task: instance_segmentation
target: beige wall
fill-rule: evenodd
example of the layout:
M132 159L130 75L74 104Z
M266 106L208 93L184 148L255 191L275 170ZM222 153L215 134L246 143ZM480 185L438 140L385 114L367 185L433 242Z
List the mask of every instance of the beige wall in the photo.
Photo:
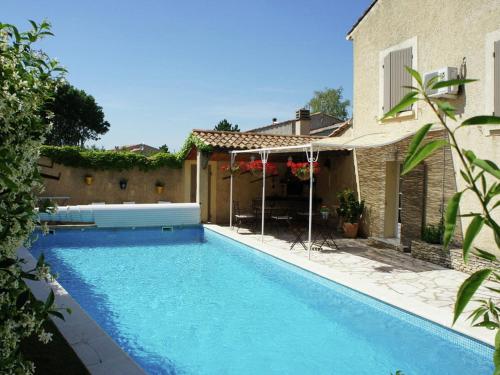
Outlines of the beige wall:
M500 0L466 0L446 1L424 0L415 1L407 0L379 0L358 26L352 34L354 53L354 87L353 130L355 135L378 132L394 133L409 129L416 130L423 124L435 120L428 108L420 104L408 118L381 124L378 120L381 112L380 88L380 62L381 52L394 46L411 40L414 45L414 68L421 72L427 72L446 66L459 67L465 57L467 68L467 78L475 78L481 80L467 86L465 93L452 103L460 109L459 121L475 115L492 113L491 104L492 87L491 70L492 58L490 49L492 39L495 32L500 29ZM478 157L490 159L498 163L500 154L500 139L489 134L491 127L471 127L460 129L456 134L463 148L474 150ZM369 199L372 207L370 209L374 233L380 230L375 222L381 219L382 212L377 211L384 199L376 185ZM466 194L461 205L461 212L467 212L477 209L476 202L471 195ZM484 233L477 241L477 245L493 250L494 246L491 233ZM436 205L430 202L436 198L431 196L427 201L427 209L435 210ZM361 159L358 165L360 175L366 175L362 169L366 167ZM455 173L457 183L460 189L464 185L459 174ZM443 168L439 161L435 161L435 171ZM458 171L458 160L453 157L454 170ZM361 152L360 156L370 157L369 153ZM464 218L461 225L467 225L468 219ZM447 181L448 189L453 184ZM446 168L452 167L447 163Z
M88 204L93 202L122 203L126 201L134 201L138 203L155 203L161 200L175 202L187 202L184 198L183 169L162 168L157 170L145 172L136 169L122 172L114 171L101 171L69 167L55 163L53 168L41 168L44 172L56 175L60 174L60 180L44 179L45 191L40 195L45 196L66 196L71 197L67 203L71 205ZM160 194L155 191L155 183L159 180L165 184L165 190ZM128 180L127 188L122 191L119 186L119 181L122 177ZM91 185L86 185L83 178L88 174L92 175L95 179ZM48 160L43 160L42 164L49 165Z
M66 196L70 197L67 203L71 205L88 204L93 202L122 203L126 201L133 201L137 203L153 203L158 201L189 202L191 197L191 167L196 165L196 160L186 160L182 169L164 168L146 172L134 169L129 171L101 171L69 167L55 163L52 168L43 167L42 171L52 175L62 174L59 180L44 179L45 189L41 196ZM220 168L228 163L224 161L209 161L207 168L201 170L201 220L224 224L229 223L229 192L230 180ZM325 152L320 154L321 169L314 192L315 197L321 197L324 203L334 209L338 202L336 196L339 191L346 188L355 189L354 163L352 153L340 154ZM262 180L248 173L234 177L233 199L239 202L241 209L246 211L251 209L253 199L260 199L262 195ZM284 196L285 188L280 182L280 177L270 177L266 179L266 196ZM155 189L155 183L159 180L165 183L165 191L159 195ZM280 176L284 175L287 169L286 163L276 163ZM121 190L118 183L121 178L128 179L127 190ZM84 179L87 174L93 175L94 182L90 185L86 185ZM207 202L209 195L208 183L209 175L209 167L211 172L210 205ZM42 158L41 165L51 165L50 160ZM308 196L308 190L304 189L304 197ZM330 167L324 166L328 158ZM207 210L210 206L210 216Z

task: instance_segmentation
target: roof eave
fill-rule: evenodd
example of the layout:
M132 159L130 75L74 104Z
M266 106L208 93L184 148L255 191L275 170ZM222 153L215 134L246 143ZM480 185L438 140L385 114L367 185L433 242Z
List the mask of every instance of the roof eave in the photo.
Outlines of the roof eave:
M346 40L353 40L352 35L355 30L359 25L365 17L366 17L373 7L378 1L379 0L373 0L369 7L368 7L362 15L358 19L348 32L346 35Z

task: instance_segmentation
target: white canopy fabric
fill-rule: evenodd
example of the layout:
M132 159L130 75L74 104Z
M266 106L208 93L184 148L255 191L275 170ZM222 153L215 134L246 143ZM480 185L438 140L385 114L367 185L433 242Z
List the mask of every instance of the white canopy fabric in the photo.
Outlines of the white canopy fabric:
M296 152L305 152L307 160L310 164L309 210L308 231L308 254L309 260L312 243L312 206L313 184L313 163L318 160L319 151L338 150L363 149L381 147L396 143L415 134L416 130L407 131L400 128L393 133L387 133L377 132L356 136L332 137L319 139L303 145L275 147L270 147L257 149L237 150L230 151L231 159L231 166L234 163L236 154L255 153L259 154L264 165L263 172L262 201L261 236L263 242L264 236L265 189L265 180L266 176L265 169L268 160L269 154L275 153ZM230 186L230 226L232 229L233 187L233 176L231 173Z
M356 136L326 138L315 141L310 144L316 149L326 150L345 149L360 149L381 147L396 143L413 135L417 132L412 130L413 131L400 131L396 133L384 133L380 132L376 133L372 133Z

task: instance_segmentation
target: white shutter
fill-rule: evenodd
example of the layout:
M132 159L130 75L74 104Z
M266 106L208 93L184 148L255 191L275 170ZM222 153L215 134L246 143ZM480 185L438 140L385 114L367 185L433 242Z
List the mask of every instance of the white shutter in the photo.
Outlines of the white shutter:
M412 67L412 48L403 49L391 52L390 56L391 60L391 80L390 85L391 89L391 108L398 104L401 100L401 99L411 90L402 86L411 86L412 82L411 76L406 69L407 66ZM411 110L411 106L409 106L402 111Z

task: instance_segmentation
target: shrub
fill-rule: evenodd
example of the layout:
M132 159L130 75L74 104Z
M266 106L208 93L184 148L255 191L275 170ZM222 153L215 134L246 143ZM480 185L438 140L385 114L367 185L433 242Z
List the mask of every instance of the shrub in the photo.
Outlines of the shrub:
M51 35L49 23L45 22L38 24L30 20L33 28L26 32L20 32L12 25L0 23L0 233L0 374L31 374L34 370L34 365L22 358L19 350L20 340L35 334L41 342L49 342L52 336L44 330L42 324L49 314L63 317L54 307L54 293L50 294L47 301L39 301L33 298L23 279L39 280L50 278L49 269L41 256L34 270L23 272L21 268L21 260L16 258L16 250L23 245L34 228L36 215L35 208L35 192L41 188L36 161L39 156L39 149L50 126L50 114L43 111L43 105L51 96L63 71L56 61L49 58L46 54L33 48L33 43L47 35Z
M433 244L443 244L444 226L442 219L438 225L428 225L423 228L422 233L422 240L428 243Z

